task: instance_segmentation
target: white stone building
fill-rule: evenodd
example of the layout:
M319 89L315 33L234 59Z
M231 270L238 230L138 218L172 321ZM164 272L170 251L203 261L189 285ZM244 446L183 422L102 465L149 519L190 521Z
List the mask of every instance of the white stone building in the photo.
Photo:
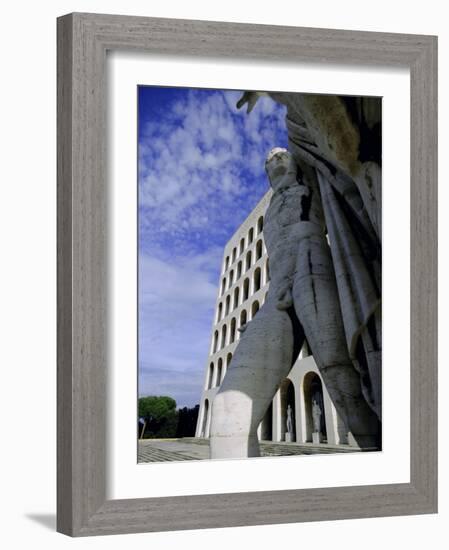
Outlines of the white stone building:
M252 319L263 304L269 287L269 272L268 259L263 236L263 222L272 192L268 191L225 246L219 287L214 316L211 341L195 437L210 437L211 405L223 379L241 335L237 329ZM353 438L348 434L331 401L313 357L309 355L306 342L289 374L282 382L265 416L258 429L259 440L279 442L285 441L287 410L289 403L293 411L295 440L299 443L312 442L312 396L320 401L321 408L325 411L321 419L322 432L325 442L335 445L353 443Z

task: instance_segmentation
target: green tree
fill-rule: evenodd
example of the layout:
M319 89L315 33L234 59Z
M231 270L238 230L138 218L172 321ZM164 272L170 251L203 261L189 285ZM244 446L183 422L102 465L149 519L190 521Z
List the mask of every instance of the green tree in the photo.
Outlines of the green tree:
M178 413L176 409L176 401L172 398L168 396L147 396L139 398L138 403L138 414L140 418L144 419L145 424L143 429L144 437L155 438L164 438L175 437L177 427Z

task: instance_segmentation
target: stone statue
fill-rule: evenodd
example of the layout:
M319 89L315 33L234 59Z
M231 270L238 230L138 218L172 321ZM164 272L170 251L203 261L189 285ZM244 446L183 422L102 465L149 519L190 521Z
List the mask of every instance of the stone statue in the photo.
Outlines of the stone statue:
M290 404L289 404L287 408L287 415L286 426L288 434L293 435L293 425L292 412L292 408Z
M319 433L321 432L321 419L322 413L321 408L317 401L314 398L312 401L312 411L313 427L313 431Z
M331 253L326 235L326 224L320 195L318 178L314 170L304 162L299 162L285 149L275 148L268 155L265 167L273 192L265 217L264 236L270 264L270 286L265 303L243 332L226 375L212 405L211 434L210 440L211 458L233 458L260 455L256 430L282 380L286 377L296 359L293 349L299 349L306 338L335 407L356 440L362 446L375 445L378 434L378 419L363 396L360 378L348 353ZM299 324L302 331L292 329Z
M247 104L250 113L261 95L268 95L275 101L284 105L287 109L286 120L289 151L308 181L306 185L313 195L319 194L330 248L330 260L334 273L339 304L348 354L359 376L364 397L381 422L381 352L382 348L381 309L381 173L382 150L381 99L374 97L363 97L270 92L245 92L236 106ZM312 346L314 357L318 350Z

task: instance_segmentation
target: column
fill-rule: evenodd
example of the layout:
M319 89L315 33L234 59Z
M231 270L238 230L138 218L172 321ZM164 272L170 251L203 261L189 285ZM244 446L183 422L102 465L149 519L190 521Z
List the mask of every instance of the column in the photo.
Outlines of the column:
M279 388L274 397L273 402L273 418L272 431L273 441L280 442L281 440L282 417L281 410L281 401L280 392Z
M292 380L295 394L295 422L296 440L299 444L306 441L305 410L305 406L303 397L301 389L300 380Z
M325 413L325 418L327 437L327 443L333 445L338 445L337 427L336 416L336 411L332 403L326 388L322 380L323 397Z

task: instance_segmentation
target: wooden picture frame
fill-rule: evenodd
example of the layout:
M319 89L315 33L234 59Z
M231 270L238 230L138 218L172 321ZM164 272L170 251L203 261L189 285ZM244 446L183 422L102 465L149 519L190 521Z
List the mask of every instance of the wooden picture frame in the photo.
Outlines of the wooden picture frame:
M437 37L429 36L319 29L75 13L58 18L58 453L57 530L74 536L222 527L432 513L437 512ZM234 58L384 65L409 68L411 77L411 382L411 466L410 483L167 497L120 500L106 500L105 385L108 364L107 343L107 204L105 127L106 113L106 54L107 50L131 50L150 53Z

